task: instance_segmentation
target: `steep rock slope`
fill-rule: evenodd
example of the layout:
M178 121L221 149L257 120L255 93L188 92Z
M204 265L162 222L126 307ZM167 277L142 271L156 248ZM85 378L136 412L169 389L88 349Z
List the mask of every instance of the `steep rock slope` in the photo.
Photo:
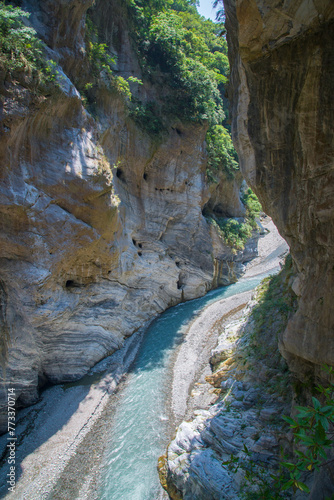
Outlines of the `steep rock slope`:
M233 134L243 173L260 198L266 212L271 215L290 247L297 274L292 288L299 297L299 307L280 340L280 347L292 369L300 375L322 363L334 364L334 316L332 304L332 294L334 283L333 253L334 231L334 177L333 158L334 148L333 129L334 109L332 100L334 89L334 4L331 0L282 2L274 0L224 0L231 69L230 94L233 111Z
M91 0L47 1L32 0L19 3L32 13L31 22L47 45L52 58L57 62L59 88L49 94L35 93L26 74L18 75L15 82L2 74L1 102L2 124L0 141L1 167L0 319L2 332L1 349L3 380L1 399L5 403L7 386L16 387L17 407L33 403L38 398L38 388L44 384L77 379L99 360L119 348L127 337L169 306L202 295L214 285L235 281L242 270L242 262L256 255L256 238L251 241L244 252L232 253L202 215L202 209L211 197L205 179L205 125L176 123L158 140L146 134L128 117L121 97L102 88L98 92L94 119L83 107L81 97L73 82L83 80L87 71L84 36L86 11L92 4ZM131 44L123 2L99 0L94 14L96 23L105 32L109 47L118 53L118 74L141 76L139 64ZM233 215L243 215L238 186L227 183L226 191L234 193L229 198ZM138 91L144 99L155 90L147 82Z

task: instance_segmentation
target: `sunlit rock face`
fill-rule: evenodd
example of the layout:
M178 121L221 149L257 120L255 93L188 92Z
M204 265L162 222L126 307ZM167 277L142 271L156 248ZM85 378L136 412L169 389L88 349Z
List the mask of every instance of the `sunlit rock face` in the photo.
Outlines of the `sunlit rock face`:
M60 89L48 96L36 94L29 89L29 82L23 75L15 82L3 79L1 83L0 190L0 314L2 373L5 380L1 395L5 403L7 386L16 387L17 406L30 404L38 398L38 388L44 384L77 379L99 360L119 348L124 339L168 307L203 294L214 286L235 281L242 271L242 262L256 256L256 241L252 240L243 252L235 254L225 246L213 228L201 214L211 195L205 180L206 160L205 139L206 125L174 124L158 139L145 133L129 117L120 96L100 90L94 118L86 111L73 81L86 77L87 65L85 58L85 13L92 1L31 0L23 3L32 12L31 22L50 49L51 57L59 63ZM106 35L108 44L118 55L118 74L142 76L130 39L124 2L98 0L93 18ZM225 204L224 191L229 194L230 213L239 215L242 210L238 180L232 187L222 179L215 195L214 204ZM145 84L138 89L138 97L145 101L156 90Z
M334 4L331 0L313 1L300 0L280 2L273 0L225 0L226 22L231 67L230 91L233 113L233 133L241 164L242 172L259 197L267 213L272 216L281 233L290 246L296 270L293 288L299 299L299 307L280 339L280 346L292 369L301 375L305 370L323 363L334 364L334 316L333 299L334 277L334 144L333 133L334 111L333 101L334 89Z

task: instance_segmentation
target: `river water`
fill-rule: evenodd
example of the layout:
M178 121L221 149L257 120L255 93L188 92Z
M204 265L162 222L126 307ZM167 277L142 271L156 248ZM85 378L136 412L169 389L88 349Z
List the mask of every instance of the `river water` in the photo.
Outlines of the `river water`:
M180 304L168 310L152 323L145 334L133 366L121 390L115 396L117 400L102 468L102 485L98 498L102 500L157 500L163 497L163 491L160 485L157 470L158 457L164 453L171 436L171 423L173 426L173 416L170 409L170 390L174 355L190 324L203 309L214 302L255 288L268 273L264 273L253 278L241 279L238 283L212 291L204 297Z

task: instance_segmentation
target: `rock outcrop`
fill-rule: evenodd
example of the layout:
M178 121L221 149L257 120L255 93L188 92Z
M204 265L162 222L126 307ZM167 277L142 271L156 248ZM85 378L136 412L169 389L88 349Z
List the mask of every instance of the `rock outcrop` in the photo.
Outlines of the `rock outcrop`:
M230 93L233 120L232 127L235 145L239 155L242 172L260 199L265 211L272 217L280 232L289 244L296 270L293 288L299 299L299 307L280 339L280 347L292 370L302 378L306 371L314 371L322 363L334 364L334 310L332 304L332 295L334 284L333 252L334 234L334 170L333 166L334 140L332 126L334 118L333 96L334 90L334 5L331 0L282 2L271 0L224 0L231 72Z
M243 270L242 262L256 256L256 239L251 241L244 251L234 254L202 216L202 209L211 197L205 179L206 154L205 145L206 125L175 123L158 139L147 134L130 119L121 97L102 88L97 94L94 118L86 111L74 82L84 77L87 66L85 61L84 18L91 1L48 1L30 0L21 4L33 13L30 20L46 44L53 60L57 62L59 88L50 94L34 93L24 75L14 81L2 74L0 151L1 155L0 204L1 241L0 246L0 298L1 353L4 384L1 390L1 401L6 401L6 386L16 387L17 407L33 403L38 397L38 388L45 384L77 379L98 361L121 347L125 339L169 306L202 295L213 286L234 282ZM105 34L108 47L118 54L117 69L120 75L141 77L140 68L130 39L122 2L99 0L92 15L95 22ZM239 188L236 183L230 196L231 214L241 209ZM138 91L143 101L155 89L145 81Z

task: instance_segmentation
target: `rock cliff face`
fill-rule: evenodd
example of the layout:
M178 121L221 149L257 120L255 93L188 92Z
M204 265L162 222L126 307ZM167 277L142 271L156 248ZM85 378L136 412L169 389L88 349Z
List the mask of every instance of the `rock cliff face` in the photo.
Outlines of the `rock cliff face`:
M333 128L334 112L333 102L334 82L334 5L332 0L280 2L273 0L224 0L231 66L230 95L233 111L233 134L243 173L259 197L266 213L272 216L279 230L290 246L296 272L293 288L299 299L299 307L280 340L280 347L292 369L300 375L322 363L334 364L334 310L332 304L332 294L334 283L333 251L334 235L334 170L333 166L334 148Z
M2 387L1 400L6 401L6 386L15 386L18 406L34 403L38 396L38 388L44 384L77 379L99 360L119 348L127 337L169 306L201 295L214 286L235 281L242 270L242 262L256 255L256 240L252 240L244 252L233 254L202 216L203 206L210 201L210 193L205 181L205 126L176 123L158 140L147 135L130 119L119 96L101 90L97 97L96 116L92 117L83 107L81 97L73 82L83 77L86 71L84 34L86 9L93 3L89 0L49 1L30 0L20 4L32 13L31 22L47 45L53 59L58 62L59 89L50 95L37 94L32 91L24 75L12 82L2 73L1 91L0 182L0 219L1 231L0 254L0 307L2 371L5 383ZM105 33L108 46L118 53L118 74L142 76L130 39L122 1L100 1L96 3L95 21ZM238 184L224 188L229 194L230 212L237 215L242 211ZM142 99L155 90L145 83L140 89ZM213 203L217 205L224 192L223 180Z

